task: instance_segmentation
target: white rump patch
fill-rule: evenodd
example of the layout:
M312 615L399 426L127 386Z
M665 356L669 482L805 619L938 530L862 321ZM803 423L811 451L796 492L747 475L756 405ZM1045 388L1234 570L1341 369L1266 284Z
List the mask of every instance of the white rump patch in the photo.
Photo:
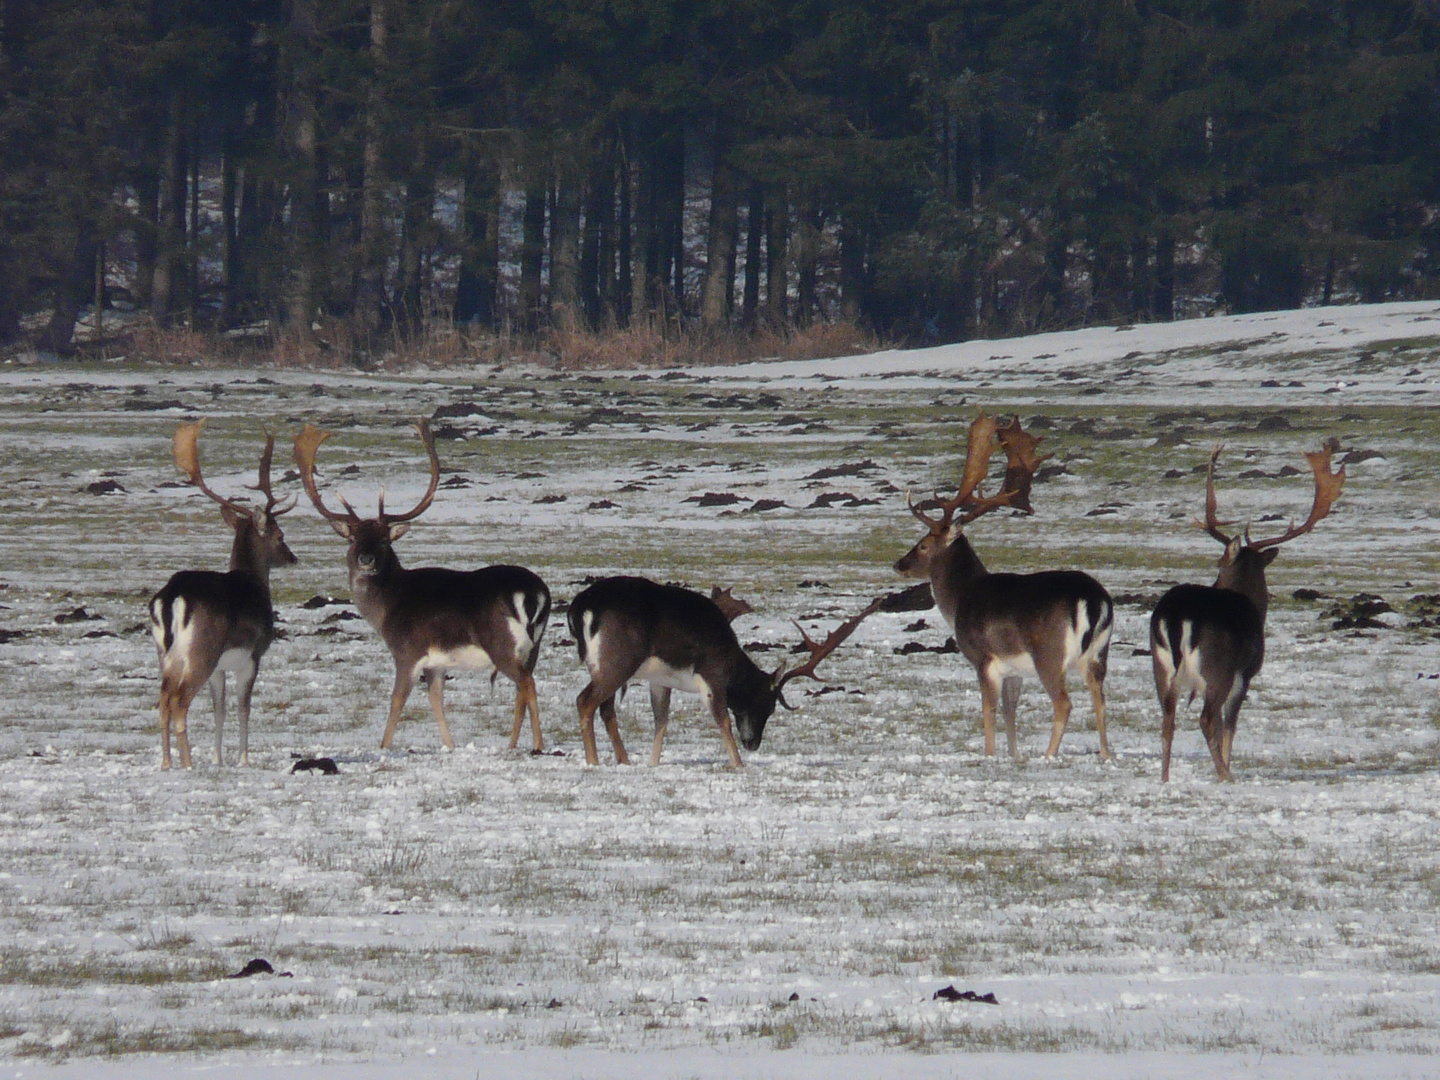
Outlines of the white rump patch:
M1178 653L1180 658L1178 667L1172 668L1172 657L1175 651L1168 641L1161 642L1164 651L1159 656L1169 676L1169 682L1178 698L1197 695L1203 696L1206 690L1206 683L1200 671L1200 653L1193 640L1194 626L1192 620L1182 620ZM1163 627L1159 637L1164 638Z
M513 605L517 613L517 617L507 619L507 624L514 646L514 655L521 667L525 666L536 643L530 637L524 614L526 594L518 591L513 597Z

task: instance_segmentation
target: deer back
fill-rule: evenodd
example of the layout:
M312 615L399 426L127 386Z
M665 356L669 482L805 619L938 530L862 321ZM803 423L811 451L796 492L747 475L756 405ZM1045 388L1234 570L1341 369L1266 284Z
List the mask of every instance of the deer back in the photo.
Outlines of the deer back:
M534 651L547 624L551 605L549 590L538 576L524 567L500 564L469 571L430 567L405 570L397 564L381 585L370 585L364 596L356 590L357 606L381 635L399 663L412 663L429 653L452 654L469 647L480 647L503 672L512 667L511 658L528 671L533 665Z
M1080 571L1060 570L1028 574L998 573L970 579L942 603L941 610L954 631L958 648L974 663L985 657L1041 656L1048 650L1057 650L1056 659L1068 659L1091 652L1103 637L1106 641L1113 625L1113 604L1108 593L1095 579Z

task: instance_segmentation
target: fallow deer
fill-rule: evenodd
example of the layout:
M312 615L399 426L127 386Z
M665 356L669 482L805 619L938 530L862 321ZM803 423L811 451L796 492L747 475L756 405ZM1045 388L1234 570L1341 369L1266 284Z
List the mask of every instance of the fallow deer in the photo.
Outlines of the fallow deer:
M1282 535L1251 541L1248 531L1233 537L1226 534L1218 517L1213 473L1222 447L1213 450L1207 472L1205 531L1224 546L1215 586L1181 584L1164 593L1151 618L1151 656L1156 688L1162 710L1162 782L1168 782L1176 713L1181 695L1202 696L1200 722L1219 780L1230 780L1231 750L1239 713L1250 684L1263 665L1268 595L1265 570L1278 553L1279 545L1311 531L1329 513L1343 486L1346 470L1330 471L1334 440L1305 455L1315 477L1315 494L1309 517L1299 527L1292 525Z
M882 602L878 600L817 643L800 630L811 657L800 667L765 672L744 653L727 617L715 601L690 590L637 577L608 577L591 584L572 601L567 621L591 680L576 700L587 764L599 765L593 717L598 708L620 765L630 763L618 727L614 698L633 677L649 681L655 722L651 766L659 764L668 718L670 689L699 694L708 705L734 768L743 767L731 726L732 713L745 749L755 751L777 703L792 708L782 695L786 682L801 676L815 678L815 667L852 633Z
M543 751L534 671L551 606L550 590L536 574L521 566L495 565L471 571L429 567L406 570L396 556L392 545L433 502L439 483L439 461L429 424L422 418L415 425L430 459L430 485L418 504L406 513L387 513L382 492L376 517L363 520L342 496L343 515L326 508L315 481L315 459L319 446L333 434L308 425L295 439L295 458L305 490L316 509L349 544L347 559L352 596L359 613L378 631L394 658L396 673L381 748L390 747L403 709L417 677L424 676L444 747L454 748L442 704L446 670L453 668L487 670L507 676L517 689L509 747L515 749L525 714L529 712L535 754Z
M220 496L205 484L197 450L203 420L178 427L173 439L174 460L196 488L220 505L222 517L235 534L228 572L196 570L177 572L149 602L150 623L159 656L161 679L159 703L163 770L171 767L171 730L176 733L181 767L192 767L187 725L189 708L202 685L209 684L215 715L215 764L223 765L222 740L225 715L225 672L235 673L240 741L239 764L248 765L248 727L253 689L260 661L276 635L268 575L272 568L294 564L297 560L286 544L277 519L295 505L280 506L272 492L270 474L274 440L268 433L254 489L266 497L265 507L250 508Z
M1046 757L1051 759L1059 750L1071 709L1065 673L1077 668L1092 695L1101 761L1111 757L1106 736L1104 684L1113 622L1113 603L1103 586L1082 571L1062 570L1025 574L988 572L964 534L962 528L986 514L1006 506L1030 512L1029 494L1035 470L1043 459L1034 454L1039 439L1023 431L1018 419L998 433L995 419L981 414L971 426L963 475L958 494L940 503L941 517L932 518L906 496L912 513L927 527L927 535L894 565L906 577L930 581L937 606L953 632L958 649L974 667L980 680L986 756L995 752L994 723L997 706L1004 712L1010 753L1020 760L1015 718L1023 675L1035 674L1053 702L1053 726ZM982 497L980 490L997 444L997 435L1009 458L1005 482L997 495Z

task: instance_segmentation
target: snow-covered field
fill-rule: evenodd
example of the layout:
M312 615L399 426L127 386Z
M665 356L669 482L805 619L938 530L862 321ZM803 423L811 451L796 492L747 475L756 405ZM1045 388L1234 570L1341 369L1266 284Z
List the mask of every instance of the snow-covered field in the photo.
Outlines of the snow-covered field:
M1433 1076L1440 1047L1440 505L1440 303L1320 310L1063 334L813 363L602 377L487 369L392 376L65 365L0 369L0 1059L7 1075L252 1075L263 1065L329 1076L1035 1076ZM438 410L443 488L398 549L410 566L524 562L566 602L590 575L633 572L696 586L729 585L758 609L735 625L765 667L787 658L795 616L815 635L901 582L890 566L919 536L903 496L954 483L966 425L977 407L1022 414L1061 468L1035 488L1035 516L991 515L969 530L990 568L1080 567L1102 580L1119 605L1108 684L1113 762L1100 764L1087 696L1080 692L1060 761L1043 761L1049 704L1032 681L1020 705L1025 764L981 756L978 688L934 612L874 615L820 670L828 680L770 723L763 747L735 772L694 698L679 696L660 768L583 764L573 700L585 681L560 613L552 618L537 673L549 757L506 751L512 688L462 673L446 694L458 750L444 754L422 693L415 694L392 752L377 750L392 672L388 653L345 603L344 545L305 503L283 522L300 564L272 578L283 633L261 668L248 769L212 766L209 699L191 712L196 769L159 773L155 651L144 623L144 601L176 568L225 566L229 535L212 503L176 481L168 440L179 419L211 416L201 448L211 486L233 495L252 479L265 421L287 436L309 420L338 433L319 454L323 479L363 507L409 505L427 477L409 418ZM1233 785L1218 785L1191 713L1178 736L1171 784L1159 785L1159 719L1145 647L1149 605L1173 581L1211 581L1218 546L1190 523L1203 510L1203 462L1222 440L1221 515L1235 520L1303 517L1313 492L1300 454L1333 433L1355 457L1336 512L1272 565L1268 658L1239 721ZM621 711L632 754L648 745L648 696L637 686ZM340 775L291 774L295 757L332 756ZM944 986L996 995L997 1003L934 1000ZM257 956L282 973L227 980Z

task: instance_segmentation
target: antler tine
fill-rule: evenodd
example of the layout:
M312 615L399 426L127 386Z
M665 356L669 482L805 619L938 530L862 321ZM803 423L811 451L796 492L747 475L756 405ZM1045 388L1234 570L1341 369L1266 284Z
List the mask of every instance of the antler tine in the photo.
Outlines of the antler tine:
M348 513L340 514L332 511L324 505L315 482L314 471L316 455L320 445L335 433L317 429L314 425L308 424L294 439L294 457L304 489L318 512L327 519L333 521L360 521L356 513L342 497L341 501Z
M1010 424L998 432L999 441L1007 456L1007 470L1001 491L1012 493L1006 505L1033 514L1029 497L1035 475L1040 465L1053 455L1037 455L1036 450L1043 438L1024 431L1017 414Z
M287 505L277 509L278 499L274 496L271 486L271 468L275 441L273 432L265 427L266 443L258 467L257 485L245 485L263 494L267 500L265 510L271 517L278 517L294 508L295 503L294 499Z
M1311 511L1305 522L1297 527L1292 524L1287 531L1279 536L1252 542L1247 544L1253 551L1276 546L1311 531L1317 523L1328 515L1334 503L1340 496L1345 479L1345 466L1341 466L1338 471L1331 472L1332 453L1339 448L1339 440L1332 437L1324 443L1319 451L1310 451L1305 453L1315 478L1316 489Z
M790 679L801 677L819 678L815 674L816 667L855 631L861 622L880 608L885 598L881 597L872 601L863 611L849 619L828 634L823 642L815 642L797 622L792 621L801 634L805 646L810 650L811 656L805 663L795 668L778 672L775 678L775 688L778 695ZM781 695L780 702L790 708Z
M420 515L431 505L438 489L440 466L433 435L429 428L427 418L421 417L416 420L416 428L425 446L430 459L431 475L428 490L415 508L405 514L389 514L383 511L383 503L379 518L388 525L412 520Z
M1214 484L1214 473L1216 464L1223 449L1223 444L1217 444L1212 452L1207 472L1205 520L1201 525L1211 537L1228 547L1234 539L1223 532L1221 526L1231 523L1218 521L1218 507Z
M186 474L192 484L214 501L238 514L249 515L250 509L222 496L210 489L205 483L199 462L198 439L206 419L202 418L196 422L179 425L173 437L172 443L175 465Z

